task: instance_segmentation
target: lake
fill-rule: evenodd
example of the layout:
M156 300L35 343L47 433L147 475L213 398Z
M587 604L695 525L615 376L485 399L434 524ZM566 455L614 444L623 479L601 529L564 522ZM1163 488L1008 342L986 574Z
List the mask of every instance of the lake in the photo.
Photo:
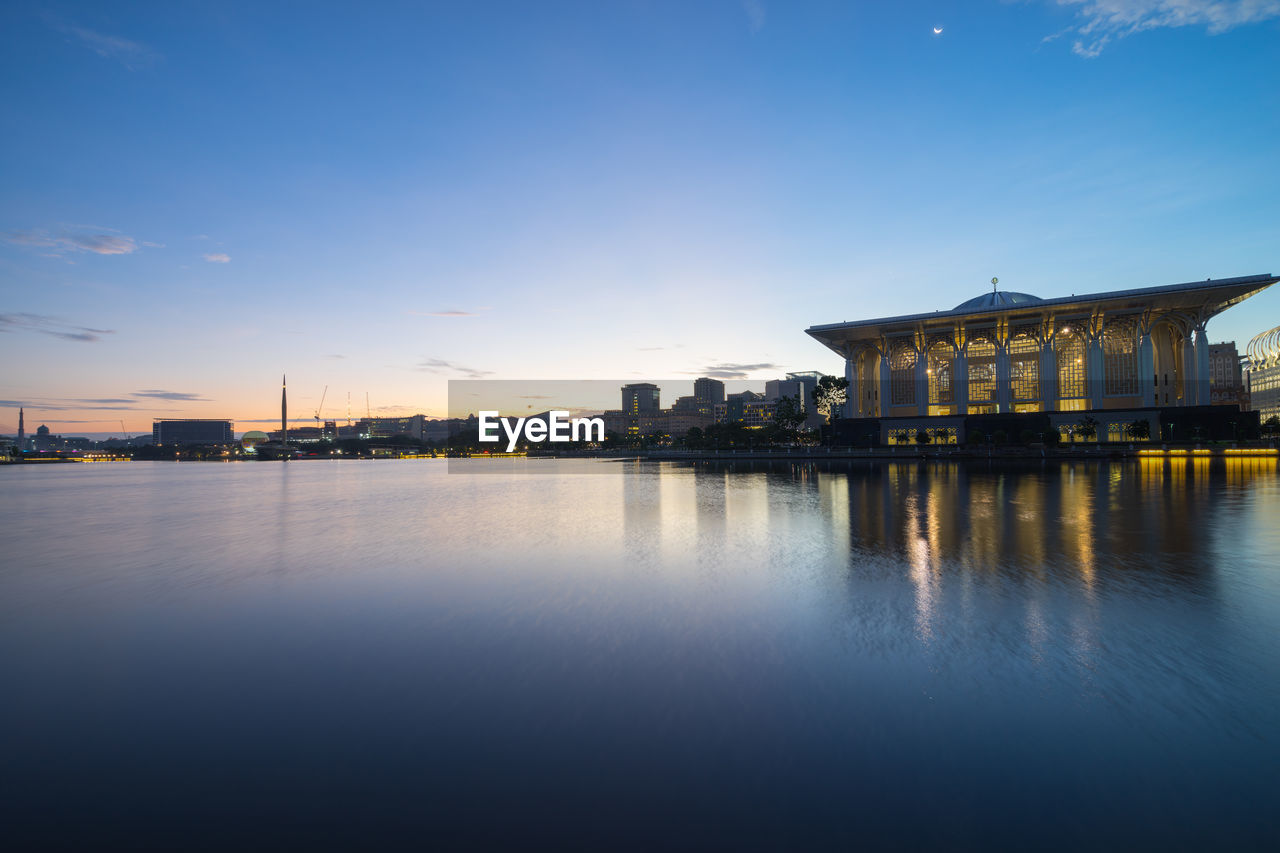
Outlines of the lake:
M443 847L956 847L1274 849L1280 793L1280 485L1275 458L1035 464L881 462L708 464L532 461L476 474L432 460L28 465L0 469L4 522L0 601L0 835L22 848ZM576 474L579 465L612 465L608 476Z

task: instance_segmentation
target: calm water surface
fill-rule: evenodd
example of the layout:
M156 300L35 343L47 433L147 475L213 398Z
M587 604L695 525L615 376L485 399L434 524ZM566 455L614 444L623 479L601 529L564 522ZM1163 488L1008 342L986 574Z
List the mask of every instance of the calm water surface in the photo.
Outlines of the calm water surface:
M444 463L421 461L15 466L0 470L4 512L0 574L0 836L27 846L147 848L477 846L816 848L921 846L1200 849L1276 849L1280 795L1280 489L1275 461L1080 463L1020 469L943 464L691 466L619 462L610 476L447 473Z

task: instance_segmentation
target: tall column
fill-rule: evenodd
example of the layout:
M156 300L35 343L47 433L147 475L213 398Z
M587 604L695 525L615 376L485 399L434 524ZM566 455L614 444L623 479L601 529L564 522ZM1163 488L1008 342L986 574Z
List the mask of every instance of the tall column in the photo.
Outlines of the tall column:
M1211 399L1209 381L1209 348L1205 328L1201 326L1195 330L1195 383L1197 390L1197 405L1211 405Z
M1095 410L1103 408L1104 385L1103 376L1103 361L1102 338L1101 334L1090 336L1087 345L1087 383L1089 398L1090 408Z
M1007 413L1012 411L1011 401L1012 397L1010 360L1008 350L1008 342L997 344L996 363L996 396L998 413Z
M953 363L953 390L956 412L961 415L967 415L968 411L969 389L969 379L967 361L967 353L965 347L958 347Z
M918 416L927 416L929 403L928 376L928 361L927 352L917 352L915 367L915 387L917 411Z
M1039 362L1039 378L1042 403L1042 410L1047 412L1058 410L1058 400L1056 363L1056 353L1053 347L1053 339L1049 337L1042 341Z
M877 410L879 417L887 417L890 409L890 365L887 347L879 358L879 374Z
M1181 382L1182 394L1180 405L1185 406L1196 405L1195 360L1195 351L1192 336L1184 335L1182 342L1182 354L1179 377Z
M1149 329L1140 335L1139 356L1140 391L1143 407L1151 407L1156 405L1156 383L1153 344Z
M846 400L842 408L843 412L843 417L848 418L856 417L855 410L855 401L859 399L854 357L850 352L846 350L845 367L845 378L847 383Z

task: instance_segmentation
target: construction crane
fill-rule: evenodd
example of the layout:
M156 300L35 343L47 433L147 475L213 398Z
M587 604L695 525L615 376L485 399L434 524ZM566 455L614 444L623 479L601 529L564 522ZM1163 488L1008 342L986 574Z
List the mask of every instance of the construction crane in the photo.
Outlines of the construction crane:
M321 421L320 416L324 401L327 394L327 385L326 385L322 394L322 398L319 405L314 413L314 417L317 429L319 429L321 425Z

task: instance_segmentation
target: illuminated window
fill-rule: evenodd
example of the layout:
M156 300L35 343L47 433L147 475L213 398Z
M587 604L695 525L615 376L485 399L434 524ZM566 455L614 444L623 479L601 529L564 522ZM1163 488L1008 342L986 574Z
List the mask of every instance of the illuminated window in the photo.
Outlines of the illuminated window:
M1073 330L1064 330L1057 335L1055 340L1057 357L1057 374L1059 397L1065 400L1076 398L1083 398L1087 396L1087 369L1085 341L1079 333ZM1059 406L1061 410L1075 410L1074 408Z
M1014 400L1034 400L1040 398L1039 368L1040 344L1033 338L1023 335L1013 339L1009 345L1011 382L1012 396Z
M916 429L889 429L887 436L887 440L889 445L910 444L915 444Z
M1058 426L1060 440L1065 443L1097 442L1096 426L1094 436L1088 436L1084 435L1079 424L1064 424Z
M1138 394L1138 352L1137 325L1131 320L1111 320L1107 325L1103 338L1104 394L1113 396L1120 395L1133 396Z
M891 406L910 405L915 404L915 370L917 353L908 343L897 343L891 352L890 365Z
M990 340L973 340L967 347L968 372L969 376L968 398L970 402L994 401L996 397L996 347Z
M929 349L927 363L929 404L936 406L942 406L954 402L953 363L952 350L949 345L938 343Z

